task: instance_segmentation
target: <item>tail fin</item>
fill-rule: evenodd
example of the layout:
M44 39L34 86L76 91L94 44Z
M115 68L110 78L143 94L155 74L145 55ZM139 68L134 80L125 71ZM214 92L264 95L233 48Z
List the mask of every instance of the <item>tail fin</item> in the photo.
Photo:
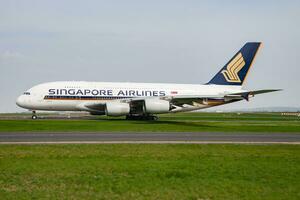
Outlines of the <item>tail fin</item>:
M241 86L244 82L245 79L252 64L256 54L261 44L260 42L249 42L244 45L233 57L207 84L224 85L234 85Z

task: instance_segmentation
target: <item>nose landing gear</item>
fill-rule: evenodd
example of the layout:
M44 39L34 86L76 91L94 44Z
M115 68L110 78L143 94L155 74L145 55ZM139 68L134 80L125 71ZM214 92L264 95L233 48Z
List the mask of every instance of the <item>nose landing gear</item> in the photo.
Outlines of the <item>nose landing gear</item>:
M32 119L35 120L37 119L36 111L32 111Z

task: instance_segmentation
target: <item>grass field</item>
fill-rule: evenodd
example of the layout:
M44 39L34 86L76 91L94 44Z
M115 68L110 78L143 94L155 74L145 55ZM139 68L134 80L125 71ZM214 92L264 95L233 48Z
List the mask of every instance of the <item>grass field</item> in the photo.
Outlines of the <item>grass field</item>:
M55 132L62 131L78 131L89 132L93 131L102 132L118 132L125 131L129 132L133 131L138 132L196 132L206 131L237 132L289 132L300 133L300 117L294 116L283 116L279 113L242 114L230 113L182 113L178 114L170 114L160 115L160 119L157 121L128 121L123 118L99 117L95 117L84 119L51 119L47 119L48 115L43 119L32 121L28 115L26 120L23 115L20 120L0 120L0 132L37 131L51 131Z
M252 199L300 199L300 145L158 145L148 145L108 144L105 145L0 145L0 199L7 199L148 199Z

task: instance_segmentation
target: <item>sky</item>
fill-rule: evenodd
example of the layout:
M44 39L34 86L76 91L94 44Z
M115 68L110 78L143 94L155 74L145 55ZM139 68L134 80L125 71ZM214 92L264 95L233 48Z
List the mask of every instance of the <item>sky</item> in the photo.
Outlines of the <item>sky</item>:
M8 1L0 0L0 87L1 95L0 112L20 112L25 110L16 106L15 101L18 96L31 87L44 82L69 80L96 81L181 83L202 84L208 82L233 55L248 41L259 41L264 43L243 87L249 89L282 88L282 92L273 93L257 96L248 102L240 102L222 107L228 109L287 106L288 107L300 107L299 79L300 69L299 59L300 55L300 1L260 1L256 0L248 1L219 1L211 0L207 1L193 0L178 1L174 0L157 0L145 1L141 0L81 1L28 0L24 1L12 0Z

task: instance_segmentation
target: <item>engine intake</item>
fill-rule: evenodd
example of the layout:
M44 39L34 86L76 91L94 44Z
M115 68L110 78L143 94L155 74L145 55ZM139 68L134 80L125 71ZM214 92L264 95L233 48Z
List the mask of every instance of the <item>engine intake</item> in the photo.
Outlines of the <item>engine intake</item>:
M109 116L117 116L128 115L130 111L130 105L127 103L113 102L110 102L106 103L106 115Z
M169 101L156 99L145 99L144 104L145 112L151 114L157 114L166 113L170 111L171 110L171 106Z

